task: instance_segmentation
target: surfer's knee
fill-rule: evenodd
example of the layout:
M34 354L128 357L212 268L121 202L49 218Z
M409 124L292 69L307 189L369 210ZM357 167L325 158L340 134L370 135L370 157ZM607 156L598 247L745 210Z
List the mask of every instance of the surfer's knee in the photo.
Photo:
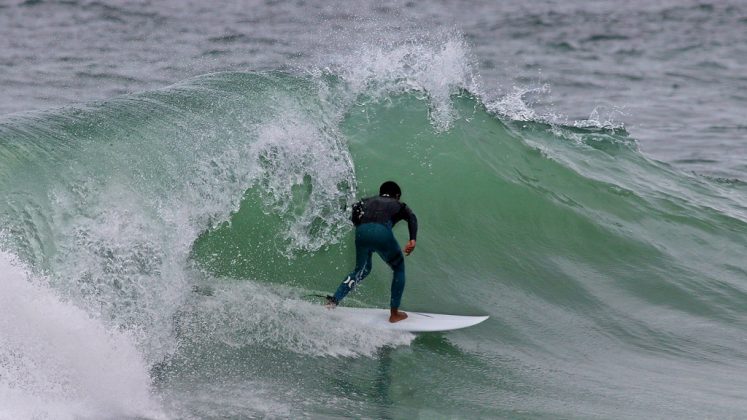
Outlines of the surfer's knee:
M387 261L387 263L391 268L394 272L404 272L405 266L404 258L402 253L400 251L396 256Z

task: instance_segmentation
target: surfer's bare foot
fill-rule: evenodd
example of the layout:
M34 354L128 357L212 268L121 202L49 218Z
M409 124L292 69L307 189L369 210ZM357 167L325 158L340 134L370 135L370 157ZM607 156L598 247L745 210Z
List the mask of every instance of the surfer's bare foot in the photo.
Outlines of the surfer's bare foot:
M391 309L389 321L391 323L393 323L401 321L407 318L409 316L404 312L400 311L397 309Z

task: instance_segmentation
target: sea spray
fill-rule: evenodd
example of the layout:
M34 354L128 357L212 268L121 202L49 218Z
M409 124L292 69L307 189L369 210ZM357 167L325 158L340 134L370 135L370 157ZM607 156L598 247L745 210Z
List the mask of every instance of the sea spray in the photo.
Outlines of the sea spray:
M0 276L3 280L0 304L3 314L0 320L0 418L57 418L64 419L121 416L145 416L153 418L163 418L158 398L152 395L148 367L137 347L133 336L129 332L109 328L70 302L62 300L56 293L45 285L45 279L32 275L12 255L2 252L0 256Z

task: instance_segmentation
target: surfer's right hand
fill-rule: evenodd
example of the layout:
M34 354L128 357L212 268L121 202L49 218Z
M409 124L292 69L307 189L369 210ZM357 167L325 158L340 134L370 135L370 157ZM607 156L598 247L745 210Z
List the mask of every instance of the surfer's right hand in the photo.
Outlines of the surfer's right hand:
M411 240L406 244L404 252L406 254L405 255L409 256L416 246L416 242L415 240Z

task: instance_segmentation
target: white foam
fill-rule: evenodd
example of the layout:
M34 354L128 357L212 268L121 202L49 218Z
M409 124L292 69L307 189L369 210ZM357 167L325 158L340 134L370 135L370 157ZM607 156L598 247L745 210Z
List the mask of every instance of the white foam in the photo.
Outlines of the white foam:
M511 92L495 100L488 103L486 107L489 111L516 121L530 121L539 119L536 112L526 98L528 95L547 95L550 91L549 86L545 84L539 87L532 88L526 87L520 87L514 86Z
M627 116L622 107L616 107L618 106L609 107L597 106L592 111L586 120L577 120L573 122L573 127L586 128L624 129L624 123L615 120L616 117Z
M202 298L193 306L191 314L184 314L182 328L189 331L189 336L194 340L212 344L219 342L230 347L259 346L313 356L373 356L378 349L387 346L407 345L415 338L413 334L395 331L385 331L373 328L363 328L359 325L346 323L343 315L327 309L321 305L305 302L281 286L264 287L256 283L246 282L226 282L210 296Z
M251 146L250 159L256 171L255 182L259 187L265 209L281 215L285 221L282 235L287 246L279 251L290 258L295 250L315 251L325 245L336 243L349 223L347 215L339 211L341 202L351 202L354 197L355 174L352 159L337 132L331 127L324 127L295 108L294 104L289 101L283 106L283 116L259 128L258 140Z
M538 111L535 107L539 101L551 101L551 88L549 84L545 83L540 85L522 86L513 86L510 92L497 96L491 93L490 98L484 98L486 102L486 109L497 116L504 117L514 121L527 122L531 121L549 124L562 131L562 126L572 126L578 128L624 129L624 124L618 119L627 115L623 107L613 106L596 106L590 113L588 119L578 120L570 120L567 116L553 111L552 103L545 111ZM569 136L573 137L573 133L563 134L563 138Z
M3 311L0 321L0 419L50 418L60 419L134 416L163 417L157 401L151 396L151 382L146 365L135 346L133 338L126 332L109 329L72 304L62 301L49 289L38 282L9 254L0 251L0 276L3 290L0 294L0 307Z
M354 94L365 94L377 99L387 99L392 95L408 92L423 92L431 105L431 121L438 131L448 130L456 116L451 103L451 95L458 93L460 89L466 89L475 94L480 94L480 81L469 47L461 35L449 31L428 41L421 39L401 39L395 42L389 41L370 41L361 45L352 53L331 59L331 72L345 80Z

